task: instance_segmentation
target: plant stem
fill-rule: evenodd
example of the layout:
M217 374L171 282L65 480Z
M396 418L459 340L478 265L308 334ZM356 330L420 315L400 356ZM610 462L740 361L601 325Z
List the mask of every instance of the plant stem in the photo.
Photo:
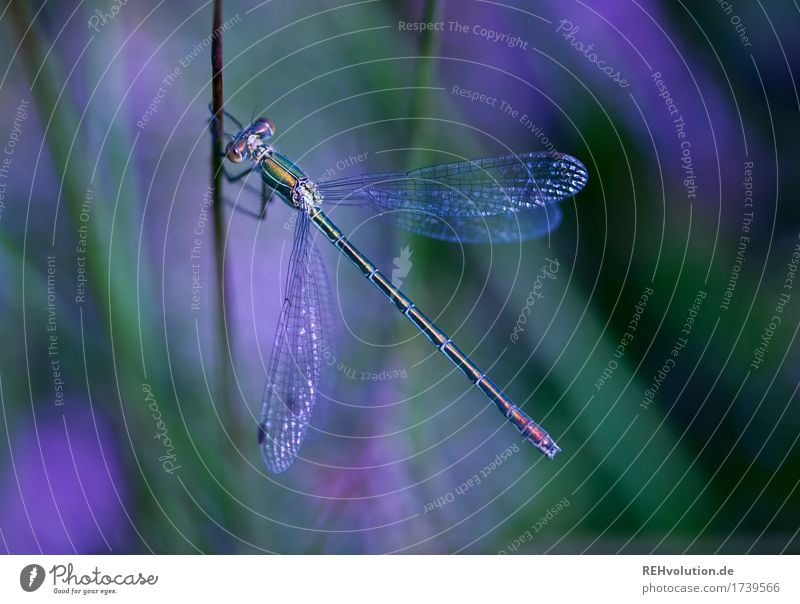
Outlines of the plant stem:
M231 290L226 269L225 252L225 232L224 209L222 195L222 176L224 119L223 108L223 66L222 27L222 0L215 0L212 28L211 55L212 77L212 105L213 119L211 125L211 181L213 212L214 248L216 276L216 294L218 302L218 335L221 348L231 356L232 346L231 336L227 328L229 324L228 309L231 303ZM223 354L223 360L220 364L219 387L223 419L228 421L228 426L234 434L238 433L238 421L231 398L229 372L229 364Z
M432 84L434 62L430 57L435 52L437 45L437 37L435 32L431 30L425 30L420 37L418 70L415 83L416 89L412 101L409 114L413 119L410 130L410 146L412 150L411 157L413 165L420 165L424 160L425 152L413 150L427 147L426 143L430 138L423 118L428 115L428 106L430 98L430 92L427 88ZM436 21L438 12L438 0L426 0L422 21L428 23Z

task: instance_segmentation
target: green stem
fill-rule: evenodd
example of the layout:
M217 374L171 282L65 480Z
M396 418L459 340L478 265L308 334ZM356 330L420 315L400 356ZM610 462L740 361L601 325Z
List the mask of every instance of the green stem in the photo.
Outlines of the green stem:
M123 229L111 222L112 208L99 204L92 211L92 228L88 229L86 248L93 251L86 255L86 274L99 316L83 315L87 322L105 326L108 331L110 356L114 379L91 388L96 394L114 390L120 407L119 411L126 419L126 427L136 434L152 431L152 421L140 404L142 377L138 352L140 343L145 346L154 332L148 324L148 316L142 317L142 325L137 324L136 293L128 276L137 272L133 262L135 251L124 231L113 233L113 229ZM102 195L102 183L89 181L90 167L80 154L71 153L70 143L81 128L78 111L67 95L58 95L64 80L58 64L57 53L48 54L44 51L50 46L41 37L37 23L32 21L29 11L23 2L11 2L8 8L10 26L15 38L20 41L20 57L29 77L39 74L31 90L35 107L46 130L45 141L55 170L62 178L61 198L66 214L74 230L81 225L81 206L88 186L98 189L98 198L109 199L110 195ZM175 481L160 470L141 474L148 490L159 493L168 492ZM147 497L141 513L146 516L162 514L161 503ZM95 404L105 406L107 412L112 413L111 400L104 396L95 396ZM166 513L173 512L178 501L164 498ZM163 391L159 377L153 375L154 386ZM155 465L144 461L141 470L152 470ZM98 369L94 366L86 366L87 374ZM126 176L122 172L119 176L121 183Z
M438 47L438 37L435 31L427 30L420 35L418 70L415 83L416 89L412 100L409 115L414 118L410 130L410 137L409 146L413 149L427 148L427 143L430 137L423 118L429 114L430 93L428 89L433 79L434 61L430 58L435 52ZM427 0L425 4L423 21L427 23L437 21L438 9L439 5L437 0ZM414 165L419 165L424 159L425 153L421 151L412 151L410 158Z

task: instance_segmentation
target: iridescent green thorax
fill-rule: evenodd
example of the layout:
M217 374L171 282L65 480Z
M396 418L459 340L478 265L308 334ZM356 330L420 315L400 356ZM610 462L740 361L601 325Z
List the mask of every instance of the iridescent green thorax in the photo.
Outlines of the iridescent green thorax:
M273 190L291 207L301 209L318 205L321 199L314 183L310 181L300 167L287 157L278 152L259 140L248 146L252 160L260 165L262 178L268 187Z

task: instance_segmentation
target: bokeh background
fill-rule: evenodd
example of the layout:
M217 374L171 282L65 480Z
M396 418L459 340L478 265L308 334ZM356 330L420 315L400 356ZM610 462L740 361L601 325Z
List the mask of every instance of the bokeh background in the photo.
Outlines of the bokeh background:
M334 208L330 214L388 275L395 269L409 295L554 436L564 452L552 463L521 441L513 428L329 246L321 247L339 304L335 386L326 390L324 433L306 443L295 466L280 476L268 474L257 453L256 424L292 236L292 211L277 201L262 222L248 216L259 200L247 187L225 185L228 208L217 237L210 200L211 2L28 2L11 0L0 13L3 76L0 80L0 338L0 550L15 553L648 553L797 553L800 467L797 334L800 314L798 182L800 11L796 2L551 2L224 1L225 106L243 121L265 114L277 122L276 145L317 179L413 167L461 158L555 149L580 157L592 175L585 191L563 203L564 221L551 237L517 245L459 246L401 233L358 209ZM405 23L441 22L443 31L406 31ZM510 337L526 303L531 311L517 342ZM471 100L454 92L455 86L498 101Z

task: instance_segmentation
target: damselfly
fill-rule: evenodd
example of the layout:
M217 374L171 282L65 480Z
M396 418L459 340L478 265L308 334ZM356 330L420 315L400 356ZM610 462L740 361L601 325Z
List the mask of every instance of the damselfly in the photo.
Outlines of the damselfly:
M261 117L245 128L233 118L241 129L226 146L225 156L234 163L250 161L250 169L228 180L235 180L254 170L260 171L264 187L298 212L288 270L286 290L269 366L258 433L262 457L271 472L282 473L293 463L306 436L320 394L326 329L330 328L330 303L327 298L328 285L321 256L313 244L311 225L317 228L413 325L479 389L490 399L522 435L551 459L561 450L551 437L482 372L475 363L398 288L348 240L322 209L323 203L345 203L370 209L411 232L442 240L469 243L503 243L535 238L550 232L560 221L561 212L554 204L580 191L589 179L586 169L576 158L555 152L530 153L442 164L407 172L369 174L316 183L308 178L298 166L265 142L276 132L272 121Z

